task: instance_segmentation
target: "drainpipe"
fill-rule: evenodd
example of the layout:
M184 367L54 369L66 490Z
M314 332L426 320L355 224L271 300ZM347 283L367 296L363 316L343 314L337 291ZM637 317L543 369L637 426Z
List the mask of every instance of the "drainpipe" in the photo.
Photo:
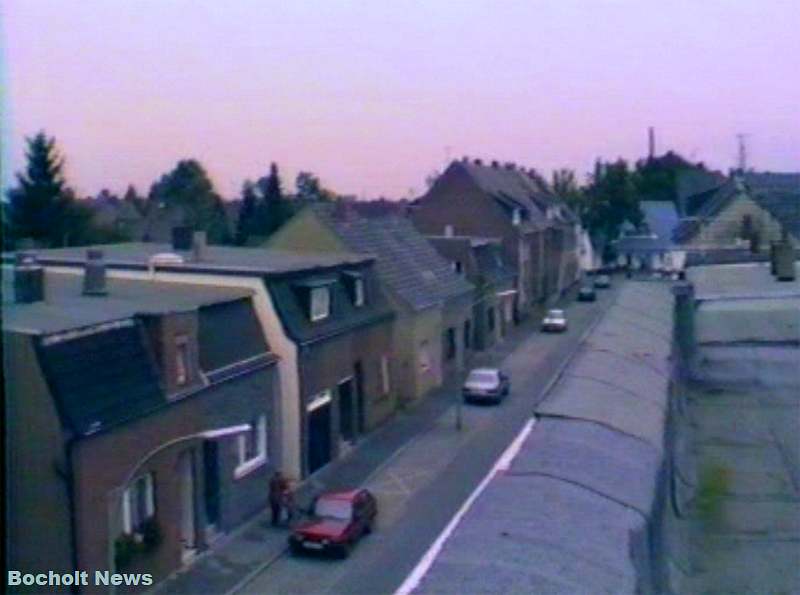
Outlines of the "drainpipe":
M71 559L72 566L76 571L80 570L78 562L78 550L77 527L76 508L75 485L75 478L73 458L74 447L77 441L77 437L73 434L66 442L65 448L66 466L66 472L64 478L67 485L67 492L69 507L70 535ZM72 593L80 593L80 589L78 585L73 585L70 589Z

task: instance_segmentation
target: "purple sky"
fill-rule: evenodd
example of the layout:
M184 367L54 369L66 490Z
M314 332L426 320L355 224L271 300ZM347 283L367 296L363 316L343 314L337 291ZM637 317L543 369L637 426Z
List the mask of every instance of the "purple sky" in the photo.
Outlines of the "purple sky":
M130 181L143 192L179 159L192 156L203 162L223 196L235 197L244 179L259 177L277 160L289 186L299 168L316 172L326 186L343 193L400 197L423 190L425 175L444 164L446 155L515 161L547 171L564 165L586 173L597 156L635 158L645 154L647 125L656 126L658 150L671 148L725 170L736 162L736 133L747 133L751 165L758 169L800 171L800 11L796 0L671 0L377 1L268 2L264 0L5 0L2 13L5 103L2 121L4 188L24 162L23 138L43 128L56 138L66 158L68 181L83 195L107 187L121 193Z

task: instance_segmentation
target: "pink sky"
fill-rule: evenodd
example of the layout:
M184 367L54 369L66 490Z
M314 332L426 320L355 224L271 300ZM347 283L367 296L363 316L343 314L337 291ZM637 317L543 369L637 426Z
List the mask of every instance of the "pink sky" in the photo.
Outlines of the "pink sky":
M243 180L264 174L271 160L280 163L288 187L299 169L314 171L326 186L344 194L401 197L423 190L426 175L444 164L446 155L515 161L547 171L564 165L586 173L596 157L634 159L645 154L647 126L655 125L659 150L670 148L724 170L736 163L736 133L747 133L751 166L768 170L800 170L800 11L796 0L678 0L674 1L606 0L279 2L260 0L5 0L2 8L5 100L2 120L4 188L24 162L24 137L42 129L55 136L67 161L68 182L83 195L107 187L120 193L131 182L142 192L181 158L194 157L203 162L223 196L236 197Z

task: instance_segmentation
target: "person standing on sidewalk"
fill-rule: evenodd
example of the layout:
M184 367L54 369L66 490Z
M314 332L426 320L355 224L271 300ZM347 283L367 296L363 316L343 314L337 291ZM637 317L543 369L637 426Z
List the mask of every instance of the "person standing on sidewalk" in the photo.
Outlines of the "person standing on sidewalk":
M287 482L280 470L276 470L269 482L269 499L271 510L271 522L272 526L278 526L281 519L281 514L285 499L285 494L289 487Z

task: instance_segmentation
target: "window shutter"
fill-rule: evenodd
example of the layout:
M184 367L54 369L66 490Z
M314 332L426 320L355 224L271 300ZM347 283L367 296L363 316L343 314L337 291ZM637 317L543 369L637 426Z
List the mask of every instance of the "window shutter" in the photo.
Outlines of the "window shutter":
M124 491L122 501L122 513L123 529L124 533L128 534L132 533L131 504L131 490L129 488Z
M145 500L146 504L146 512L148 518L154 516L155 511L154 500L154 489L153 474L149 472L145 477L145 484L146 496Z

